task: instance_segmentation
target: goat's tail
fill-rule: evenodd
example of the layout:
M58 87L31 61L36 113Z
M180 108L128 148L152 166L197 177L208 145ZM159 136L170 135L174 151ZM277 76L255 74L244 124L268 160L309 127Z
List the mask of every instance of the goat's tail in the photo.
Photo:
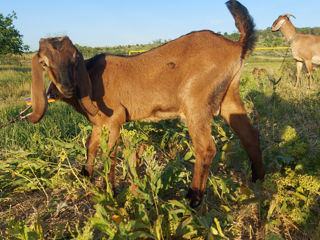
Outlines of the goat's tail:
M249 14L248 10L241 4L237 1L235 0L231 0L227 2L226 3L226 4L229 10L233 16L234 17L236 26L240 32L240 37L239 41L242 45L242 49L241 58L244 59L246 58L248 53L252 50L255 44L257 39L255 33L255 25L252 18Z

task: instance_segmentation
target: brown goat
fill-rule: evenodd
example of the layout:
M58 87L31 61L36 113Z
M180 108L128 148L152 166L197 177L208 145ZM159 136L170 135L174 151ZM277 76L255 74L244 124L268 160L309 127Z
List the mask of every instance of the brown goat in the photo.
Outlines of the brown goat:
M320 36L308 34L297 33L295 27L291 22L289 18L290 16L295 17L291 14L283 14L276 19L272 25L271 30L276 31L280 30L283 34L286 40L291 46L293 56L296 61L296 66L297 70L295 87L298 87L299 83L300 75L304 62L308 72L308 88L312 88L312 72L313 64L318 65L320 64Z
M259 133L251 124L248 118L239 94L239 85L241 72L244 65L244 60L255 43L254 24L246 8L236 1L232 0L226 3L241 33L240 40L236 42L226 39L222 36L209 31L192 32L157 48L136 56L128 57L100 54L86 61L67 37L44 39L40 40L40 50L32 59L32 103L33 111L27 118L32 122L38 122L45 113L47 103L43 81L43 70L47 71L54 85L54 90L59 92L61 98L87 117L93 123L93 130L88 140L87 153L88 161L82 172L92 177L95 158L100 142L100 135L102 126L107 124L109 132L108 148L114 150L111 154L111 170L109 174L110 181L114 184L116 149L119 139L119 129L125 122L139 120L155 121L171 118L185 118L194 147L196 161L191 186L187 196L192 207L198 206L202 199L206 184L211 162L216 153L216 148L212 139L210 121L214 113L220 113L238 135L252 162L252 180L264 179L264 170L259 143Z

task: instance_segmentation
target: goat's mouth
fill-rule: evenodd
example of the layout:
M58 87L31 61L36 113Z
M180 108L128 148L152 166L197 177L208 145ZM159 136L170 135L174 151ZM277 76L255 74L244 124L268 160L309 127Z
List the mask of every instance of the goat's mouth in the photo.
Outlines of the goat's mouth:
M75 92L73 89L68 89L64 90L61 92L65 98L72 98L74 96Z
M75 94L75 89L71 87L63 87L62 85L58 84L57 83L57 87L59 91L63 96L63 97L68 98L72 98Z

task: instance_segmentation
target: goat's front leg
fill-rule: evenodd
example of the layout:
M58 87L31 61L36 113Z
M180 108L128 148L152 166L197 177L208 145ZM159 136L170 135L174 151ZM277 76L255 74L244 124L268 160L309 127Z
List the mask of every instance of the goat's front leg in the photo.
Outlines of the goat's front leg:
M94 169L95 158L98 150L100 146L101 132L101 127L95 126L94 125L92 132L87 141L87 162L85 166L83 166L81 173L82 175L92 177ZM110 157L111 162L110 167L110 171L108 177L108 179L114 190L115 182L115 166L117 154L117 148L120 129L120 126L116 127L115 124L109 124L110 126L108 128L108 133L106 137L108 141L107 146L107 152L101 154L104 154L102 155L108 154Z
M110 167L110 171L108 175L108 178L109 182L112 186L114 193L115 191L115 169L117 154L117 149L119 141L120 131L121 125L125 122L126 118L126 112L124 108L123 107L119 107L114 110L113 116L106 121L107 128L108 132L108 135L106 136L108 139L107 149L107 153L103 153L105 154L109 154L111 162Z
M115 169L117 154L118 141L120 134L120 125L118 124L109 124L108 127L109 135L105 137L109 138L108 139L108 143L107 148L108 146L108 152L102 154L109 154L109 155L111 162L110 167L110 171L108 175L108 179L110 184L111 184L114 192L115 188Z
M85 166L83 166L81 173L82 175L91 177L93 175L95 159L96 155L100 145L100 141L101 127L96 125L94 125L91 133L87 140L87 162Z
M187 195L187 198L190 199L190 206L194 208L198 207L201 203L206 186L210 167L212 160L216 153L216 148L212 140L210 122L208 118L204 118L197 120L188 120L188 129L193 143L195 154L196 161L195 162L193 176L191 186Z
M303 66L303 62L297 61L296 62L296 69L297 67L296 79L295 88L297 88L299 84L300 78L300 74Z

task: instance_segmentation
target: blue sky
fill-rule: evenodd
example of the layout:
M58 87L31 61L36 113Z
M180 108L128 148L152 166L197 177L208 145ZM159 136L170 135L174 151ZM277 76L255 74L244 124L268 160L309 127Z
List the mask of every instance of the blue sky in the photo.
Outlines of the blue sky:
M31 0L27 1L21 0L1 0L0 12L6 16L14 10L19 18L13 23L23 36L24 43L30 46L32 50L36 50L40 38L68 35L73 42L83 46L109 46L148 43L160 39L165 40L174 39L193 30L209 29L216 32L229 33L236 31L233 19L225 5L226 1L214 0L106 0L53 0L49 1ZM242 0L241 3L247 7L255 22L257 29L264 29L271 26L274 20L283 13L291 13L297 17L292 21L296 27L309 27L320 26L320 0L303 1L299 0L270 0L266 1L256 0Z

